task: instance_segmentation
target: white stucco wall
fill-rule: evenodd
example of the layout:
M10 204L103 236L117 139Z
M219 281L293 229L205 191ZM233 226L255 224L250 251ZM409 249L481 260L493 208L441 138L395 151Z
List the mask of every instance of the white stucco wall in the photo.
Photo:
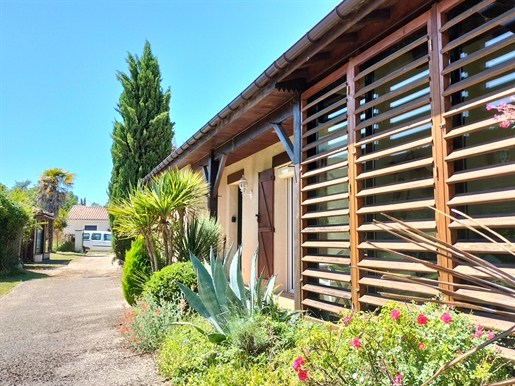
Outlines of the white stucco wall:
M110 231L109 220L73 220L67 219L67 226L62 233L66 234L75 234L75 230L83 230L86 225L97 225L97 231Z

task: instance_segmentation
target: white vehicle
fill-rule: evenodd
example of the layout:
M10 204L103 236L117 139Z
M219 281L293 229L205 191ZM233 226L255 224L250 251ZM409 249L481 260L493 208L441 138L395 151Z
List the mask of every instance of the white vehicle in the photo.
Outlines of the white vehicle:
M111 232L105 231L83 231L83 252L94 251L111 251Z

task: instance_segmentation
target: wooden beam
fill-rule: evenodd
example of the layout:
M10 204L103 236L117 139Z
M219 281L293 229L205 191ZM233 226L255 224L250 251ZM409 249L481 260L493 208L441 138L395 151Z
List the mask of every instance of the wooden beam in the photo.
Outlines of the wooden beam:
M293 192L293 250L294 270L293 275L294 297L294 308L299 311L302 307L302 275L301 273L303 269L302 264L302 250L301 245L303 241L301 230L301 192L300 169L301 148L302 134L302 117L301 104L299 99L294 101L293 110L293 150L294 156L292 160L294 165Z
M218 164L216 176L215 176L213 189L211 189L212 198L213 197L217 197L220 184L221 177L226 163L227 157L224 153L218 161Z
M273 126L275 131L284 147L288 155L292 161L293 163L294 157L294 150L293 145L287 134L285 130L280 123L272 123L272 127Z

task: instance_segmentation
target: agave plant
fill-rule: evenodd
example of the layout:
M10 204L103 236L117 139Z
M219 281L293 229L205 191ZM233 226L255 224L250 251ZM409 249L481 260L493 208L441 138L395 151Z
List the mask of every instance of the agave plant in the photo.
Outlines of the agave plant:
M217 333L213 334L207 334L195 326L200 332L205 334L211 342L220 342L226 340L231 334L231 327L236 319L249 318L257 314L277 309L274 302L274 297L276 274L265 281L263 272L256 278L255 271L257 256L257 249L253 256L251 266L250 284L248 289L249 297L247 297L247 290L244 285L241 269L241 246L230 259L231 247L223 259L215 256L212 251L210 255L210 263L203 263L193 254L189 254L197 275L197 284L198 294L194 293L191 289L179 283L181 289L188 303L216 329Z
M450 258L456 264L470 266L484 275L487 279L461 273L445 267L396 251L376 245L375 247L389 253L393 253L404 258L424 265L439 272L447 273L464 280L474 283L476 289L481 288L491 293L510 297L515 300L515 277L483 259L460 249L455 246L423 232L389 215L382 214L392 222L388 223L374 221L380 228L393 235L427 250L436 252ZM455 209L451 211L467 219L464 221L431 207L429 207L440 214L447 217L483 237L515 257L515 244L485 225L465 214ZM444 300L433 299L432 302L444 303L468 309L485 311L515 319L515 309L514 302L504 304L506 311L497 310L475 304L476 299L470 296L446 289L438 286L438 290L448 298ZM482 348L512 334L515 330L515 324L478 346L469 351L446 363L421 386L427 385L445 370L466 358ZM451 284L449 283L425 278L393 273L379 270L374 271L386 277L435 288L438 284ZM386 297L407 301L426 301L429 299L409 297L398 294L381 294ZM515 384L515 377L505 381L492 384L488 386ZM451 283L454 288L471 288L468 284Z

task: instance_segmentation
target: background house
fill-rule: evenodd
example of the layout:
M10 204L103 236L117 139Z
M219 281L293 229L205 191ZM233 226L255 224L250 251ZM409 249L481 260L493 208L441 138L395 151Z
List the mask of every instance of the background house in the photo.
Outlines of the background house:
M334 318L346 306L360 311L381 306L388 298L422 301L435 295L439 290L384 277L381 270L430 279L438 276L446 290L469 297L475 304L476 321L487 328L508 328L515 316L506 306L513 298L483 291L458 278L460 272L483 277L474 267L457 264L442 250L427 251L384 232L374 221L385 221L382 212L410 223L413 227L491 262L510 273L515 273L514 257L504 249L468 230L465 226L435 212L430 207L449 214L454 207L480 220L515 242L515 130L501 128L485 105L497 104L515 94L515 9L512 1L494 0L345 0L286 51L231 102L155 168L146 178L169 168L188 168L202 170L211 188L208 203L211 214L219 219L229 242L243 243L242 269L248 280L252 252L260 246L259 266L268 274L276 273L283 290L292 292L295 307L322 318ZM390 248L448 268L444 274L386 251Z
M74 205L69 211L67 219L67 227L63 230L64 235L75 235L75 231L80 230L110 231L109 219L107 211L105 207L101 206Z

